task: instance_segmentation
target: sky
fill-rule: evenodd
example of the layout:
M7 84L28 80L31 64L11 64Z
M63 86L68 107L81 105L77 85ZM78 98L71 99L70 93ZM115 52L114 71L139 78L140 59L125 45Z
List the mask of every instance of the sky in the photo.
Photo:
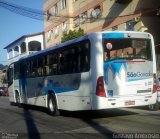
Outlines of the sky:
M43 21L34 19L20 15L17 14L9 11L0 6L0 64L6 65L7 63L7 53L6 49L2 49L12 42L24 35L33 34L35 33L44 31L44 23ZM5 0L3 1L7 2L22 6L39 10L43 10L43 6L44 0Z

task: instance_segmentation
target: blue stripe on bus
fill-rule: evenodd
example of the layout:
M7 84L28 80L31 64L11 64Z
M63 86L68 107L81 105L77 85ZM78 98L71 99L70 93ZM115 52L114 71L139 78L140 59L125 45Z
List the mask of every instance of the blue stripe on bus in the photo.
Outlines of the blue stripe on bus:
M124 33L103 33L103 34L102 38L106 39L113 38L125 38L125 37Z
M128 79L128 82L131 82L140 80L151 79L149 78L136 78L134 79Z

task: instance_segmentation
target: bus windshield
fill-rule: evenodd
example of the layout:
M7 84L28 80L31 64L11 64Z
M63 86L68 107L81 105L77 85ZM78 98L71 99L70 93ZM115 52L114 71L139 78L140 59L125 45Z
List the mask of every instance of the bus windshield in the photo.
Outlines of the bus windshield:
M152 54L151 41L150 39L126 38L127 39L122 38L118 39L117 38L115 39L103 39L104 58L104 61L106 61L118 59L143 59L147 60L152 61Z

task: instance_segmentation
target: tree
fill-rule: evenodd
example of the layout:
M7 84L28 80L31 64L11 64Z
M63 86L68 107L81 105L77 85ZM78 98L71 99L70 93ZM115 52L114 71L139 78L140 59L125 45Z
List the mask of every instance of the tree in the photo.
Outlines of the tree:
M8 66L6 65L0 64L0 70L6 69Z
M0 70L2 70L4 66L3 64L0 64Z
M80 28L79 29L78 31L74 30L73 31L71 30L70 29L69 33L64 33L63 37L61 39L62 42L66 42L66 41L74 39L85 35L84 32L84 30Z

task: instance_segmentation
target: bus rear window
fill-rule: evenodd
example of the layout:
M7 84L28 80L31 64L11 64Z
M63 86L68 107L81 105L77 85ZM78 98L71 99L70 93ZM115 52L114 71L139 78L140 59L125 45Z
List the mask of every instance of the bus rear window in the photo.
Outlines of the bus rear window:
M151 41L148 39L137 39L129 38L131 39L126 38L128 39L103 39L104 57L104 61L106 61L116 59L144 59L152 61L152 54Z

